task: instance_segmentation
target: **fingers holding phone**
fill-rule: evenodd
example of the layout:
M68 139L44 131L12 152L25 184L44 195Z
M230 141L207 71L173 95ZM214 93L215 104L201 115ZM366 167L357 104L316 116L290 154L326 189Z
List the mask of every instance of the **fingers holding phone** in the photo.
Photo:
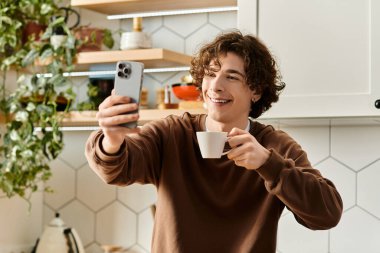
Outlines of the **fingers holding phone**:
M131 98L126 96L119 96L114 94L114 91L113 94L105 99L99 106L99 110L97 114L97 118L100 126L103 127L107 127L118 126L122 124L126 124L132 122L136 122L139 116L138 111L138 105L135 103L131 103Z
M108 153L113 153L118 151L123 141L126 134L138 132L137 123L139 116L138 104L139 104L142 85L144 65L142 63L121 61L116 64L116 70L114 88L111 95L104 100L99 107L97 115L98 122L104 133L103 146L104 150Z
M130 103L131 99L128 97L115 95L113 91L113 94L106 98L99 106L99 110L96 116L100 126L103 132L104 136L102 143L103 148L108 154L116 153L119 149L124 140L125 136L126 135L138 132L140 128L129 128L119 125L126 124L130 122L137 122L139 115L136 111L138 107L136 103Z

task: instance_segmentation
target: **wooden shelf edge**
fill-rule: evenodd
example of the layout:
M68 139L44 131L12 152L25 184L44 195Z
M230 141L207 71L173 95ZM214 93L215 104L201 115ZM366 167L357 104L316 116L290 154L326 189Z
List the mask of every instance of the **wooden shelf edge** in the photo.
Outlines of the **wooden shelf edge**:
M191 56L177 52L161 48L153 48L151 49L122 50L103 51L87 52L82 52L78 54L76 64L81 65L90 64L94 64L113 63L122 60L126 60L143 62L146 68L155 67L162 67L185 66L189 66L192 58Z
M153 12L171 10L185 9L208 8L216 7L237 6L237 0L206 0L208 1L200 0L183 1L173 0L71 0L71 6L84 8L108 15L124 14L128 13L145 12Z
M202 109L162 109L164 110L158 109L145 109L140 111L140 118L138 122L139 125L142 125L148 122L164 118L170 115L175 115L179 116L186 112L194 114L206 113L206 110ZM62 113L64 117L60 125L66 127L73 126L98 126L98 122L96 119L96 115L97 111L84 111L80 112L75 111L67 113Z
M280 124L284 126L292 127L313 126L380 126L380 116L368 116L365 115L361 116L329 117L315 117L293 118L289 117L279 118L263 117L256 120L276 126ZM97 111L71 111L73 112L66 113L60 112L63 117L61 124L62 127L89 127L98 126L98 123L96 119L96 115ZM139 125L142 125L153 120L156 120L164 118L170 115L177 115L179 116L186 112L193 114L207 113L205 109L145 109L140 111ZM0 112L0 124L5 124L6 120Z

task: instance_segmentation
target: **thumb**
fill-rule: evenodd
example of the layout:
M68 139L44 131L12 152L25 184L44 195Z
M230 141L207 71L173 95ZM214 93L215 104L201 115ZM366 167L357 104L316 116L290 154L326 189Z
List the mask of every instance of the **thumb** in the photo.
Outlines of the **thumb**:
M246 132L246 131L235 127L228 133L228 137L231 137L239 135L247 133Z

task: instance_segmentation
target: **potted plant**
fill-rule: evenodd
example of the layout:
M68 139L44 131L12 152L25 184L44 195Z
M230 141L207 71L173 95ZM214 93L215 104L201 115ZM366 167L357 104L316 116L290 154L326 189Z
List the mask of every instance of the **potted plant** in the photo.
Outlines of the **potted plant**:
M102 78L94 78L90 79L87 85L87 95L88 99L86 101L80 102L77 106L77 110L81 111L92 110L97 110L99 105L103 102L104 99L111 95L111 92L114 86L114 78L104 77Z
M99 28L87 26L81 26L75 29L75 35L77 39L81 41L81 45L78 50L79 52L96 51L100 51L103 45L110 49L112 48L114 44L114 40L112 34L112 33L109 29L103 28Z
M58 7L54 0L19 0L19 8L22 13L24 13L24 20L25 24L23 28L23 33L22 40L24 44L28 39L39 40L40 36L42 35L49 23L51 18L57 11Z
M57 157L63 148L63 135L58 126L62 116L57 111L57 99L60 95L68 101L72 101L74 97L69 79L63 75L64 72L73 70L75 57L79 43L62 18L57 18L54 22L50 22L40 40L28 41L25 45L15 48L14 54L20 56L15 60L9 60L10 56L2 58L1 66L3 70L8 69L11 65L17 69L29 67L32 72L32 76L22 75L18 78L18 88L10 95L3 92L1 102L1 109L7 120L0 147L0 189L9 197L17 195L29 201L30 194L38 189L39 184L49 179L51 175L49 162ZM57 47L53 47L50 43L50 38L53 34L53 29L58 26L62 27L67 35L67 39ZM37 59L48 63L44 66L36 66ZM1 90L5 92L5 81L1 85ZM46 75L37 74L43 72L50 73ZM67 111L70 105L68 102L65 109Z
M18 3L11 0L0 1L0 18L1 16L0 34L3 34L0 37L0 68L3 73L3 78L5 78L5 72L9 70L10 66L15 64L20 63L20 59L22 59L22 55L20 56L22 45L20 38L22 37L22 31L24 23L23 14L20 10Z

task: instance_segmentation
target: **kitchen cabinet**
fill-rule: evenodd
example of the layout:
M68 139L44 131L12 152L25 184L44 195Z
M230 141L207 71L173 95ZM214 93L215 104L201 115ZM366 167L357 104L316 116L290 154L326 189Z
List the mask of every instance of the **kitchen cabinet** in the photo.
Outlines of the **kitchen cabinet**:
M314 1L292 0L268 0L262 1L238 0L238 25L243 31L255 34L264 42L275 56L284 80L287 85L278 102L263 116L270 118L327 117L341 117L380 116L380 109L375 108L375 101L380 98L380 2L372 0L326 0Z

